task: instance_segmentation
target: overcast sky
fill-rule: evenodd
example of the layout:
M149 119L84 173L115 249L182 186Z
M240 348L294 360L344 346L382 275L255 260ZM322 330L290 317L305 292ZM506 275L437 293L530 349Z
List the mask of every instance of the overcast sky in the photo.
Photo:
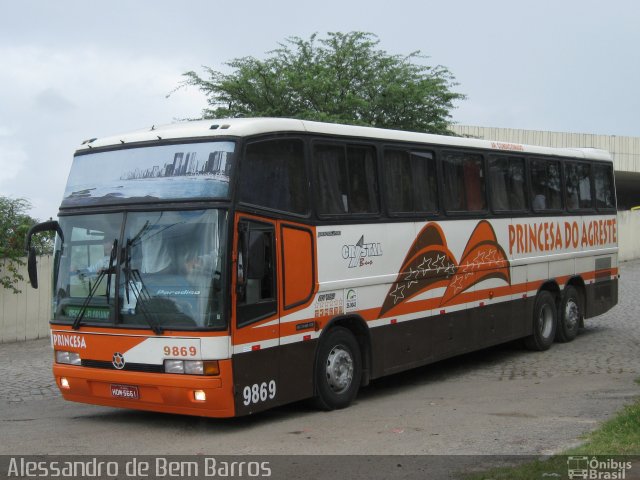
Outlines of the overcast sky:
M460 83L456 90L468 96L452 114L456 124L619 135L640 136L640 52L640 1L539 0L526 2L483 0L434 1L254 0L224 2L211 0L112 0L105 2L82 0L0 0L0 195L29 198L33 205L31 215L43 220L57 214L74 151L82 140L198 116L206 103L199 91L182 89L166 99L166 95L180 84L182 73L205 65L219 69L231 58L250 55L260 57L289 35L306 37L315 32L363 30L377 34L388 53L406 54L418 49L430 57L428 63L446 65Z

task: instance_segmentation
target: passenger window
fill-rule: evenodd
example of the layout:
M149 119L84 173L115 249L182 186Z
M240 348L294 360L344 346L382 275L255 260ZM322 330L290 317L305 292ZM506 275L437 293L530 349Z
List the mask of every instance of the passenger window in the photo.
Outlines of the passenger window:
M308 199L309 185L305 167L303 141L296 139L272 140L252 143L247 146L241 169L240 179L239 198L241 202L265 207L301 215L308 213L309 209L309 203Z
M593 201L591 191L591 165L587 163L577 162L565 162L567 205L568 210L588 209L593 207Z
M521 211L526 209L525 184L525 168L524 159L519 157L494 157L489 159L489 177L491 186L490 191L491 204L494 211Z
M531 185L531 204L534 211L559 210L563 208L561 192L561 183L560 166L559 161L534 159L530 163Z
M474 212L486 210L485 180L482 156L481 155L458 152L447 152L443 156L444 191L445 207L448 212Z
M615 208L615 202L613 172L612 166L608 165L599 165L597 164L593 166L594 172L595 193L596 199L596 205L598 209L611 209Z
M384 176L386 184L386 198L389 210L393 213L419 213L436 212L438 208L438 192L436 168L433 153L394 149L387 149L384 153Z
M317 184L318 208L320 214L362 214L379 212L377 178L375 159L375 151L373 147L317 144L314 148L314 165Z

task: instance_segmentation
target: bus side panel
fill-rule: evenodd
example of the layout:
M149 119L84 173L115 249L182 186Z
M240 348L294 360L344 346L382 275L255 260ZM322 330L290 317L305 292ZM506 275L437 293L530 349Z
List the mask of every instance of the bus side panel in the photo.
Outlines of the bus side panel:
M615 258L610 255L595 257L595 270L593 280L586 285L586 318L590 318L604 313L617 304L618 296L617 262L614 266Z
M312 340L293 343L276 347L236 354L233 357L235 404L236 412L238 416L251 414L277 406L312 397L314 393L313 386L315 355L318 340Z
M535 298L527 297L511 301L435 315L414 320L371 328L373 368L372 379L424 365L462 354L483 349L530 335L532 331L532 317Z
M250 351L233 355L232 359L234 379L234 399L236 415L246 415L261 411L281 404L278 397L278 386L279 382L278 373L279 348L266 348L260 350Z

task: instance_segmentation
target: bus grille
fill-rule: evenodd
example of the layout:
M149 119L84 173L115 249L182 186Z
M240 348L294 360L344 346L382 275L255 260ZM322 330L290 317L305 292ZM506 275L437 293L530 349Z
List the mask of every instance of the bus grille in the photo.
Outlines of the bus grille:
M132 371L152 373L164 373L164 366L160 365L136 363L126 363L124 367L120 370L127 371ZM112 362L106 361L91 360L83 359L80 364L84 367L116 370Z

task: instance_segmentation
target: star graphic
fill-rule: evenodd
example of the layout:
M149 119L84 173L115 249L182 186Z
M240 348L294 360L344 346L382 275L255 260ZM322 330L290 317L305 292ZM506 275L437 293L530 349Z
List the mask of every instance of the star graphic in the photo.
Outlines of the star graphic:
M451 285L455 290L456 293L461 290L462 290L462 282L463 276L461 275L457 275L454 277L454 281L451 284Z
M394 304L396 304L399 300L404 299L404 293L405 285L403 285L397 284L395 290L389 294L394 297Z
M426 276L428 271L430 270L431 266L432 259L431 258L423 257L423 261L418 267L424 277Z

